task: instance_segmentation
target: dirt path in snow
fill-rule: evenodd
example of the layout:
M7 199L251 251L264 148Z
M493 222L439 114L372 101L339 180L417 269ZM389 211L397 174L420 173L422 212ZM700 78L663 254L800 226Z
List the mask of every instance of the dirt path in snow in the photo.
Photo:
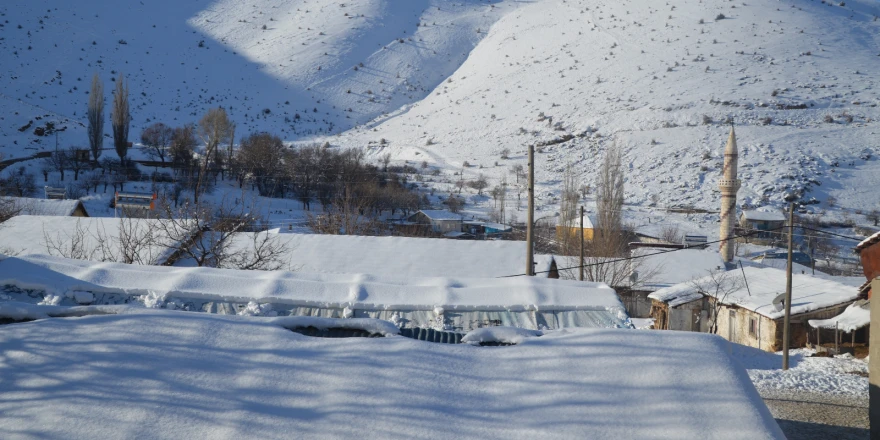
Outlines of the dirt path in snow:
M760 390L761 396L789 440L807 439L812 440L826 439L841 440L860 440L869 438L868 396L842 396L790 391Z

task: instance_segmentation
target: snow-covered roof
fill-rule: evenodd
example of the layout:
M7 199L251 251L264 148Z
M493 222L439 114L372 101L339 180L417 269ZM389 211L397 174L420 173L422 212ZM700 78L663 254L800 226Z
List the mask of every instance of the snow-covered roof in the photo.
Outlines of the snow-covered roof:
M420 210L420 212L433 221L462 221L463 217L461 214L455 213L445 210Z
M786 218L785 214L781 211L768 208L759 209L752 210L743 210L742 215L746 220L757 221L775 221L784 222Z
M4 383L0 409L0 431L49 438L123 438L139 432L155 438L282 438L291 434L318 439L370 437L385 438L650 438L785 438L741 365L731 360L729 344L717 336L682 332L644 332L604 329L549 332L509 347L491 348L430 343L403 337L324 339L287 331L284 318L238 317L144 309L82 319L48 319L2 327L3 338L10 344L0 368ZM659 406L654 392L663 383L663 402ZM635 414L651 423L625 423Z
M123 261L124 254L135 256L133 264L162 264L175 252L170 247L179 244L171 242L156 226L162 220L148 219L131 219L95 217L36 216L24 215L13 217L0 225L0 252L16 255L43 254L84 259L95 261ZM145 238L142 245L133 245L139 238Z
M830 275L820 270L815 270L807 266L792 262L792 272L798 274L808 274L820 278L834 281L848 286L857 287L863 285L865 278L862 276L838 276ZM745 258L737 257L735 262L741 262L743 266L750 267L770 267L782 270L787 270L787 259L777 258L762 258L759 260L752 260Z
M485 228L489 228L494 229L500 231L507 231L512 230L512 227L510 226L498 223L488 222L484 222L483 225Z
M69 216L73 214L77 207L81 205L81 201L74 199L60 200L52 199L26 198L22 197L2 197L4 203L8 202L13 204L18 211L18 215L66 216Z
M427 277L438 276L483 278L513 275L525 273L526 245L524 241L490 240L459 240L432 238L386 237L304 234L278 234L278 239L287 244L288 252L282 257L283 265L302 272L386 275L409 277ZM236 235L231 244L232 252L248 252L252 247L254 233L242 233ZM553 257L549 255L535 255L535 272L544 272L550 269Z
M723 260L717 251L700 249L674 249L652 248L645 247L632 250L632 257L642 257L635 260L639 265L637 269L644 284L638 288L641 290L655 290L696 279L706 275L710 272L725 267Z
M713 281L711 276L661 289L648 295L649 298L668 303L671 307L702 298L701 290L712 296L719 296L722 303L742 307L773 319L781 318L785 311L776 309L772 302L775 297L786 290L786 272L775 268L746 267L741 270L732 270L714 278L719 282ZM847 303L858 299L859 293L855 288L835 281L804 274L793 274L791 314L795 315ZM745 271L745 282L742 278ZM716 284L721 286L716 290Z
M870 324L870 300L861 300L852 304L848 307L839 315L828 319L818 320L808 320L809 325L815 328L833 329L838 328L842 331L848 333L866 326Z
M0 261L0 285L13 285L23 289L34 289L61 294L78 290L95 293L168 294L194 299L261 301L315 307L348 307L364 310L433 310L436 305L451 310L595 310L616 312L624 309L614 290L601 283L589 283L529 277L497 278L463 278L459 277L409 278L401 275L321 274L280 271L249 271L207 268L187 268L160 266L143 266L114 263L97 263L40 255L10 257Z
M583 215L583 229L594 229L594 223L593 218L588 214ZM580 224L581 218L577 217L570 220L569 225L570 228L580 228Z
M855 253L860 253L864 249L880 241L880 232L877 232L859 243L855 248Z

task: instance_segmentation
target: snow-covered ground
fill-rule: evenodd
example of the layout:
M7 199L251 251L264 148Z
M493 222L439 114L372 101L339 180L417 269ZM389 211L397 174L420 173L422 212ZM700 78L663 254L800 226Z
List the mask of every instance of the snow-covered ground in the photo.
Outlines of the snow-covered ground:
M864 360L844 356L832 358L820 357L810 357L815 351L808 349L794 349L790 351L790 369L786 371L782 370L782 353L771 353L737 344L731 344L733 347L732 354L747 370L752 381L759 390L778 390L801 391L820 394L834 394L866 397L868 392L868 363Z
M718 337L688 333L621 330L585 330L552 332L511 347L481 347L427 343L397 336L378 338L319 339L291 332L272 319L161 311L133 310L125 314L44 320L0 326L0 389L2 393L0 427L7 437L87 438L141 437L146 438L333 438L538 438L784 438L743 369L730 361L728 344Z

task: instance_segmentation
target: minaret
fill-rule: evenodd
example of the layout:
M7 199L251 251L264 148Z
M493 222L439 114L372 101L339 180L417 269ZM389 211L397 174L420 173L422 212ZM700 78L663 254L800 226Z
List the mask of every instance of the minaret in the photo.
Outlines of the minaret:
M736 219L736 198L738 190L740 187L740 182L737 178L737 172L738 152L734 129L732 126L727 145L724 152L724 161L722 178L719 183L719 187L721 194L720 254L724 262L728 263L734 260L734 248L733 243L729 240L736 240L731 238L734 234L734 227Z

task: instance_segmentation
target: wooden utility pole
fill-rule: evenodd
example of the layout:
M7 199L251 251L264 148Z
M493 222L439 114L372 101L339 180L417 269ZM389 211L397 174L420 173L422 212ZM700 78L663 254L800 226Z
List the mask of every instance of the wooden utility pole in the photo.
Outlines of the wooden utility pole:
M789 208L789 225L788 250L786 276L786 288L784 304L785 309L783 333L783 370L787 370L789 367L790 329L790 319L792 296L792 266L793 244L793 237L794 203L790 203Z
M580 245L579 280L584 282L584 208L582 204L580 207L580 226L579 231Z
M534 223L534 146L530 144L528 154L528 202L527 225L527 232L526 239L527 243L526 268L526 274L529 276L534 276L533 254L533 250L534 235L533 231Z

